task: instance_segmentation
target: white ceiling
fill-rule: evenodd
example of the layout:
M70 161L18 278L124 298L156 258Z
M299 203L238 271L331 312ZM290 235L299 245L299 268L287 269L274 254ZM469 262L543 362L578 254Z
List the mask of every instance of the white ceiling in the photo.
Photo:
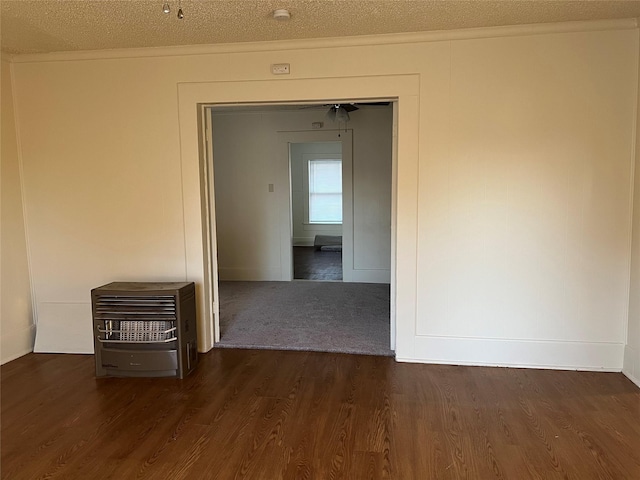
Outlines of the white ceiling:
M162 13L163 0L0 0L1 51L14 54L143 47L230 43L293 39L335 37L510 25L640 17L640 0L574 0L570 1L518 0L266 0L179 0L185 15L183 20L177 19L178 0L170 0L171 14ZM272 19L272 11L285 7L292 15L287 23Z

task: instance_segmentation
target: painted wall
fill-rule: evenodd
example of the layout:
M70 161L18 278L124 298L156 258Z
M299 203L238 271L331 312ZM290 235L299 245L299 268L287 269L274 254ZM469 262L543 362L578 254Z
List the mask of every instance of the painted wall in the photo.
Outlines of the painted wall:
M289 178L280 176L281 153L278 148L277 132L310 130L312 122L324 120L325 110L305 109L300 111L248 113L214 113L213 118L214 165L219 272L222 280L281 280L282 276L280 260L281 231L278 222L281 206L278 202L277 189L289 189ZM390 257L392 112L391 108L361 108L352 114L349 129L353 130L353 205L354 237L353 260L360 281L389 282ZM306 236L311 245L316 232L302 224L303 213L300 208L293 208L294 237ZM302 170L293 169L292 174L294 193L302 189ZM340 234L341 228L330 227L325 231ZM296 147L291 156L303 161ZM275 185L274 192L269 192L268 184ZM333 127L327 124L325 130Z
M451 43L450 80L440 102L448 104L442 113L438 105L430 108L441 113L439 125L422 145L429 152L421 157L419 212L419 290L416 356L447 361L478 358L478 351L492 351L485 359L513 358L513 349L532 353L532 363L551 367L562 357L565 364L619 367L626 322L630 231L630 184L636 88L637 31L623 33L613 51L593 35L527 37Z
M243 115L213 115L213 155L215 183L216 224L218 250L218 271L221 280L281 280L280 256L279 193L287 186L278 180L277 143L273 130L260 114ZM274 192L269 192L269 184L274 185Z
M1 230L0 253L1 277L0 281L1 333L0 360L3 364L33 350L34 331L25 229L22 196L22 187L14 113L11 65L3 56L1 63L1 81L0 85L1 107L1 170L0 174L1 186Z
M293 143L290 149L291 173L293 242L297 246L312 246L316 235L342 235L342 226L329 224L323 225L311 224L307 222L308 211L308 185L308 168L305 164L308 160L304 155L316 155L320 154L341 155L341 143ZM390 192L391 179L389 175L388 183ZM391 156L389 151L388 159L391 164ZM390 128L388 134L392 134ZM390 250L387 255L390 257Z
M192 207L199 183L182 188L180 176L197 168L191 157L180 158L182 132L176 112L182 112L175 90L197 83L218 89L237 101L258 102L280 85L277 97L289 101L324 98L323 79L394 79L401 75L415 75L419 90L399 104L399 120L398 189L398 294L398 358L410 361L537 366L621 370L629 296L631 189L638 54L638 24L624 21L580 27L559 25L443 34L344 41L295 42L282 44L168 51L166 56L142 57L140 52L108 53L105 58L91 59L92 54L24 57L15 64L17 105L24 165L26 206L36 305L56 302L58 319L70 304L87 304L90 288L115 279L185 279L193 249L185 241L185 232L200 221L200 212ZM290 62L293 73L286 79L270 77L270 63ZM365 82L360 91L371 91Z
M633 230L631 250L632 252L631 275L627 338L624 360L624 373L640 387L640 87L639 85L638 98L638 107L637 112L639 116L636 125L635 172L633 210Z

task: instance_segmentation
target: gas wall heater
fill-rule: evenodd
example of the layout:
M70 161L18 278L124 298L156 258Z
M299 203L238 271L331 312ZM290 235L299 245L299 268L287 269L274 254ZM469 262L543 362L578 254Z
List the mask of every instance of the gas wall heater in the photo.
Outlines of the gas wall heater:
M174 377L183 378L195 368L198 358L197 353L195 283L178 283L114 282L92 290L96 376L157 377Z

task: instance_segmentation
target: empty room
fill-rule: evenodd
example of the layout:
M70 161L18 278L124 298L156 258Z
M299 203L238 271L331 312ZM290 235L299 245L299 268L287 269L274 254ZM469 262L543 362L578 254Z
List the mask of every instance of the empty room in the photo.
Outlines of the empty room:
M3 0L0 4L1 74L1 479L63 478L432 479L627 479L640 478L640 1L445 1L375 0L219 1ZM383 313L382 351L361 348L378 325L374 312ZM304 338L297 329L310 317L325 329ZM383 308L373 307L375 295L352 293L356 286L380 292ZM299 290L315 284L335 290L316 305L319 290ZM342 329L358 316L360 337ZM325 253L323 267L308 260L314 252ZM307 263L296 265L296 253L307 253ZM251 341L232 336L244 329Z
M217 254L220 319L220 347L271 348L391 355L390 310L391 219L393 107L391 101L372 104L366 103L289 105L271 105L211 108L211 164L214 180L215 239ZM331 119L337 110L344 115L344 120Z

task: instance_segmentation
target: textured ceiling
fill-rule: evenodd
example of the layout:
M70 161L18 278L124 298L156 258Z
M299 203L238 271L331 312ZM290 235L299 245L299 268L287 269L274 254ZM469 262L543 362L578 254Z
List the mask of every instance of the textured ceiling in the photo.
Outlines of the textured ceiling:
M605 1L483 0L460 1L436 0L180 0L185 19L177 19L178 0L170 0L171 14L162 14L163 0L0 0L1 31L1 47L4 52L16 54L140 47L229 43L292 39L334 37L540 23L640 17L640 0ZM274 9L285 8L291 12L291 19L286 22L274 20L271 16Z

